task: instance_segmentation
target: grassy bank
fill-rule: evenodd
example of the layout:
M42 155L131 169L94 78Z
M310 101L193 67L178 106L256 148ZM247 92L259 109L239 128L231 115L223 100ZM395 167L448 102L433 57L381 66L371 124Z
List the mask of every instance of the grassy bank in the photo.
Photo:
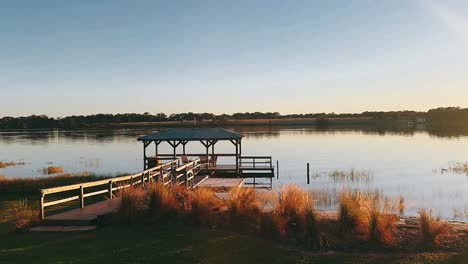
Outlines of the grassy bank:
M322 218L309 201L310 196L299 188L292 186L282 189L276 196L269 192L257 194L250 189L236 189L228 193L224 200L205 190L188 191L175 185L170 189L155 185L149 185L142 189L138 187L125 189L118 194L123 200L121 211L103 228L87 233L43 234L13 231L13 204L20 196L8 201L0 201L0 212L4 216L0 222L0 263L206 263L403 263L466 263L468 253L466 244L455 244L442 241L443 247L423 247L417 229L396 229L393 213L385 200L384 209L377 208L376 197L365 197L359 194L341 195L339 218ZM442 231L441 224L426 214L424 221L425 234L435 235ZM266 202L270 209L263 211Z
M194 228L192 226L173 224L143 225L136 224L120 226L109 226L96 231L79 234L42 234L20 233L6 233L1 231L0 250L0 263L120 263L270 263L403 263L407 264L426 263L465 263L468 257L468 253L351 253L325 252L309 252L286 247L273 242L222 230L211 230L204 228Z

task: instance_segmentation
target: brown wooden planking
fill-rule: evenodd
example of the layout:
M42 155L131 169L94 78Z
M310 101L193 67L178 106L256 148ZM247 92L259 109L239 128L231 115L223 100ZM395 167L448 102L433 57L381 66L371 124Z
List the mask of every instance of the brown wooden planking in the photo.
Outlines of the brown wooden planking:
M204 181L198 184L196 187L201 188L225 189L234 188L242 186L244 184L245 180L240 178L209 178Z
M90 221L96 219L99 215L103 215L117 211L120 206L121 201L118 197L118 199L107 200L89 205L83 208L76 209L57 214L46 217L45 216L45 220L52 220L57 221L64 220L62 221L73 220L79 220Z

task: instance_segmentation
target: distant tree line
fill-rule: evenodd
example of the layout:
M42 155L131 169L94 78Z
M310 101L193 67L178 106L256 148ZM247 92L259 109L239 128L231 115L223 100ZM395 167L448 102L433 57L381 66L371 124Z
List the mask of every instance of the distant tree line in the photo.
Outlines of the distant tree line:
M256 119L276 119L299 118L316 118L320 120L326 120L329 118L358 118L362 117L389 120L415 120L418 118L424 118L435 123L448 123L467 124L468 118L468 109L464 109L452 107L442 108L432 109L426 112L408 111L390 111L388 112L380 111L357 113L344 113L342 114L326 113L293 114L283 115L277 112L252 112L228 114L198 113L192 113L192 112L167 115L163 113L151 114L147 112L142 114L133 113L117 114L99 114L83 116L69 116L62 118L53 118L43 115L35 115L24 117L6 117L0 118L0 129L42 129L61 128L70 129L92 127L98 124L131 123L174 121L218 121L233 120Z

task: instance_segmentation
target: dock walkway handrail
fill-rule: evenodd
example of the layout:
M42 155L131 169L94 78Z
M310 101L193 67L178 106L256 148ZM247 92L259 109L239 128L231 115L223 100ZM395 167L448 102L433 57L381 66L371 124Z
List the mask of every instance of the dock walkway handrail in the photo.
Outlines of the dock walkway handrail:
M164 186L174 181L178 184L184 183L188 186L193 183L194 176L199 172L200 164L200 160L198 159L179 167L179 160L176 159L138 173L129 175L90 182L81 183L64 186L42 189L41 190L40 210L41 218L44 219L45 212L45 208L51 206L75 200L80 200L80 207L84 208L85 204L83 199L93 196L108 193L109 200L113 198L113 191L129 187L136 184L141 184L152 181L156 178L163 182ZM53 201L45 202L46 195L55 194L74 190L80 190L79 194ZM84 189L103 185L106 185L106 188L102 190L96 190L92 192L86 193ZM179 180L182 176L186 176L183 180Z
M271 170L275 169L272 163L272 157L270 156L243 156L239 157L239 163L240 167L246 166L254 169L256 168L263 169Z

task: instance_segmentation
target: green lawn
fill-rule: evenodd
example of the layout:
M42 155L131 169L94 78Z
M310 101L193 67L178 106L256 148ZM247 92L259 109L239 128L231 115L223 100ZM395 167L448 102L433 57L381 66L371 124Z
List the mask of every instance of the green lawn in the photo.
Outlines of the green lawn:
M372 263L468 263L468 253L458 254L414 254L410 255L386 254L358 254L305 252L294 249L290 249L275 243L225 231L202 229L188 226L174 225L149 224L141 225L108 226L93 232L69 234L50 234L16 233L7 230L6 224L0 224L0 263L225 263Z

